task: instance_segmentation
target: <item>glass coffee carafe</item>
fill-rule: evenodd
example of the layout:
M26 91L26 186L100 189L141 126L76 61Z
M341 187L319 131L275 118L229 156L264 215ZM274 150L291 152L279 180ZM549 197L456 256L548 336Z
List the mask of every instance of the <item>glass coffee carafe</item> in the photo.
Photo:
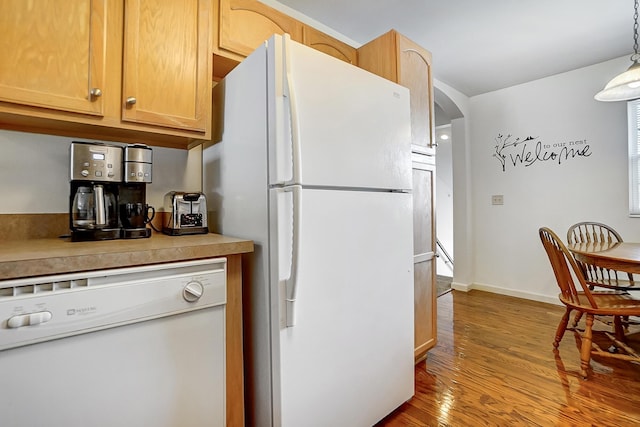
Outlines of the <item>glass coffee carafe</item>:
M86 186L82 186L77 189L73 200L72 211L72 223L74 227L87 229L95 227L95 201L92 187Z
M75 228L90 229L111 228L118 227L118 222L116 198L114 193L108 190L102 185L95 185L91 186L79 186L74 197L72 209L72 223Z

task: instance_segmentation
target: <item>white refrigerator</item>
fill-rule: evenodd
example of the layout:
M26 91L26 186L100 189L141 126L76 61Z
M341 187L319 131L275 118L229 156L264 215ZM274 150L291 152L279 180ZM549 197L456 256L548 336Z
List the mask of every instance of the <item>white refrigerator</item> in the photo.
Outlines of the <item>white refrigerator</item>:
M409 96L408 89L276 34L249 56L214 88L214 139L203 148L203 190L209 200L213 231L254 240L255 250L244 276L245 381L247 425L296 427L325 426L371 426L414 395L413 260Z

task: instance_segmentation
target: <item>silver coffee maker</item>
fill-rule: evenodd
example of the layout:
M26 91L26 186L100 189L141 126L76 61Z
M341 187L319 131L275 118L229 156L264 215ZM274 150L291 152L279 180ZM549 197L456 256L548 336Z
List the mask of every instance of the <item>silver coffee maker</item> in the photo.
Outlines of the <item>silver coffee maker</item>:
M125 238L143 238L151 236L151 230L146 226L153 218L156 210L146 204L146 184L151 183L152 167L152 150L144 145L135 145L121 146L102 143L73 141L70 148L70 228L72 241L107 240Z
M118 188L118 206L120 222L122 229L122 238L129 239L151 237L151 229L146 227L155 216L155 209L146 204L146 185L152 182L152 149L142 144L123 146L124 153L123 162L123 181Z
M118 186L123 179L122 168L122 148L105 144L72 142L70 152L71 162L70 205L70 224L72 241L101 240L107 240L120 238L121 232L119 224L117 202Z

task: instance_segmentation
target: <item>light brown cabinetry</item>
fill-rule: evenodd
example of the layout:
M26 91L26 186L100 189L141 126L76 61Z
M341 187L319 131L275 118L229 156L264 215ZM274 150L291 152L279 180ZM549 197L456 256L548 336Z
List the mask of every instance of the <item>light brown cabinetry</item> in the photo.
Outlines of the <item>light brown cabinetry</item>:
M209 41L212 13L210 0L195 0L172 2L157 0L125 0L125 11L123 66L123 120L197 131L205 133L210 123L211 88L209 68L210 45Z
M413 200L414 210L413 214L414 244L414 307L415 323L414 327L415 345L415 355L416 362L425 358L427 351L435 346L437 339L436 271L435 242L435 187L436 183L435 166L435 157L413 153L412 157L413 187Z
M357 65L357 50L351 46L324 33L312 27L304 25L303 30L303 44L354 65Z
M225 313L226 343L226 426L245 426L244 405L244 364L242 310L242 254L227 255L227 300Z
M289 34L292 40L302 43L349 63L356 64L357 49L256 0L218 0L218 8L214 19L218 26L218 30L214 35L214 65L213 76L214 80L220 80L234 67L266 40L274 34Z
M410 91L411 103L412 144L415 151L431 155L435 155L435 136L433 100L432 65L432 56L428 51L394 30L392 30L358 48L358 66L407 87Z
M0 4L0 19L2 31L0 46L4 58L0 62L0 100L4 101L95 115L102 115L104 111L103 97L98 95L104 88L106 36L106 0L31 2L20 0L2 0Z
M275 34L289 33L293 40L302 42L302 25L295 19L256 0L219 0L219 18L218 22L219 28L217 48L219 53L230 58L241 61L252 52L263 42Z
M0 5L3 36L0 40L0 47L12 56L0 64L0 128L128 142L143 142L152 145L186 148L195 140L210 139L211 95L211 48L212 0L190 0L179 2L151 0L62 0L47 2L27 2L20 0L3 0Z

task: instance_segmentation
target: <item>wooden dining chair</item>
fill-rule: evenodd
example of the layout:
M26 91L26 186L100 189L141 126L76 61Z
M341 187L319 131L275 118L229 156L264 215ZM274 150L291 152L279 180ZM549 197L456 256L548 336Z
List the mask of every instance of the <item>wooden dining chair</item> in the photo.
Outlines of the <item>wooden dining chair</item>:
M558 285L561 291L559 298L566 310L557 328L553 346L557 349L566 331L571 312L575 311L586 314L586 324L582 339L580 354L580 373L583 378L587 378L592 353L605 357L629 360L640 361L640 356L624 343L624 333L620 317L627 316L640 316L640 300L634 299L630 294L612 290L600 291L592 291L586 281L584 273L559 237L549 228L544 227L539 229L539 235L552 267ZM613 316L615 336L605 332L618 348L625 351L613 353L603 350L593 342L592 328L595 315L608 316ZM578 282L578 287L574 281L574 275Z
M606 288L626 291L631 290L640 290L640 283L636 283L632 274L625 272L621 272L582 262L575 260L583 272L586 280L592 290L595 286ZM580 244L588 244L595 245L603 243L609 244L623 241L621 235L611 227L605 224L596 222L579 222L569 227L567 234L567 241L569 245Z

